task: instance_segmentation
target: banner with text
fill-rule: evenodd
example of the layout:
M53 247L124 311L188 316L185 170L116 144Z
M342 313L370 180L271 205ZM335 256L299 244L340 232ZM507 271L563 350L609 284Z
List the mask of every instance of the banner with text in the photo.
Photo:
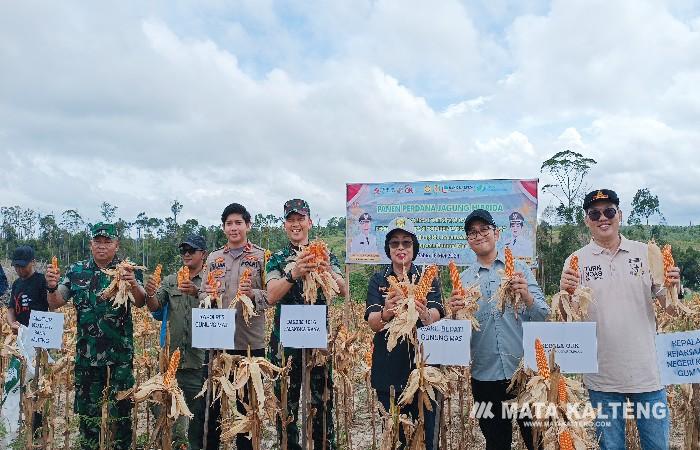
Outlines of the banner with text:
M464 228L464 219L475 209L484 209L490 212L501 231L501 238L498 243L499 250L506 246L511 248L515 256L526 261L530 266L534 264L537 211L538 180L487 180L439 181L351 184L346 184L346 263L385 264L389 262L384 250L384 243L389 223L397 217L407 218L414 222L421 250L416 260L418 264L431 263L446 265L452 259L459 265L466 265L474 262L475 256L468 245Z
M660 334L656 335L656 347L658 364L661 377L661 383L664 385L700 383L700 329L695 331Z
M598 373L596 322L575 322L571 323L551 322L524 322L522 326L523 330L523 343L525 366L537 370L534 347L535 339L539 338L543 346L548 359L551 350L555 349L555 361L560 367L562 373Z
M62 349L62 342L64 323L64 314L60 313L48 312L34 310L30 311L29 327L31 345L37 348L54 349Z
M221 309L199 308L192 308L192 347L204 349L234 349L235 323L235 309Z
M280 315L280 339L284 347L299 348L312 348L327 349L327 329L326 325L327 313L326 305L282 305Z
M418 338L423 345L423 349L424 353L427 357L427 364L445 365L466 366L470 366L470 357L471 321L467 320L455 320L443 319L429 326L417 328Z

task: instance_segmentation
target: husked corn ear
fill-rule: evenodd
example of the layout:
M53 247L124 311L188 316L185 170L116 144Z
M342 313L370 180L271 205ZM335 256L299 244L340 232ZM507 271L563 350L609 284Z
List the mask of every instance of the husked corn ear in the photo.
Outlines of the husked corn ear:
M459 271L454 261L450 261L448 266L449 270L452 287L453 292L457 294L462 295L464 291L461 281Z
M568 430L564 430L559 436L559 446L560 450L574 450L573 441L570 433Z
M572 256L569 263L569 268L575 272L578 273L579 269L579 260L578 255L572 255ZM567 289L568 294L573 294L574 290L575 289Z
M369 350L366 351L364 357L365 362L368 367L371 367L372 365L372 361L373 347L373 343Z
M52 267L57 271L59 270L58 261L57 257L55 256L53 256L51 262Z
M566 389L566 384L563 378L563 377L559 379L558 392L558 399L560 404L566 404L568 401L568 395Z
M419 281L416 287L415 294L415 300L422 303L422 304L426 304L427 300L427 296L430 291L432 287L432 283L438 274L438 267L435 265L431 265L424 270L423 275Z
M177 280L178 286L181 286L185 281L189 280L190 276L189 269L187 266L183 266L182 268L178 270L177 275Z
M515 270L514 265L514 258L510 247L506 247L504 251L505 267L505 275L508 279L513 276Z
M539 338L535 338L535 342L536 362L539 375L546 379L550 378L550 371L545 353L544 348Z
M180 350L178 347L171 356L167 370L163 381L165 386L170 386L173 379L178 368L180 359Z
M675 262L672 253L671 244L667 244L662 247L662 252L664 267L664 276L671 268L675 267ZM668 279L666 279L666 285L670 284Z
M158 264L155 269L152 275L156 283L156 284L160 284L161 280L162 269L162 265L160 264Z
M245 268L241 275L240 279L239 280L239 290L240 292L241 285L242 283L247 281L250 279L251 275L251 271L249 268Z

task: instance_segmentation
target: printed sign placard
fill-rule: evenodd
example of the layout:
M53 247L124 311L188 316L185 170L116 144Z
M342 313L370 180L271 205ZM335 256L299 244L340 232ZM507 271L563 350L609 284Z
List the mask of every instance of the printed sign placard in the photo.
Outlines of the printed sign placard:
M311 348L326 349L328 342L326 323L327 319L327 310L326 305L282 305L280 319L280 338L283 346L293 348Z
M662 385L700 383L700 329L695 331L660 334L656 335L656 344L657 358L661 379Z
M540 338L548 358L551 350L555 348L555 361L560 367L562 373L598 373L596 322L575 322L571 323L549 322L523 322L523 343L525 362L526 367L536 370L536 365L534 345L536 338Z
M484 209L490 212L501 231L501 238L497 243L499 251L505 246L510 247L516 257L534 266L537 205L538 180L475 180L378 183L355 183L346 185L346 263L385 264L389 262L383 247L389 223L396 218L406 218L414 223L420 249L415 263L447 265L451 259L459 265L467 265L475 261L475 256L469 247L464 228L464 220L474 209Z
M36 348L55 349L61 349L62 345L63 330L64 324L64 313L47 312L32 310L30 313L29 324L28 328L30 333L30 344Z
M192 308L192 345L194 348L209 349L234 349L235 321L236 309L221 309L199 308Z
M418 339L423 345L423 350L429 364L464 366L470 366L470 357L471 321L467 320L455 320L443 319L429 326L418 328Z

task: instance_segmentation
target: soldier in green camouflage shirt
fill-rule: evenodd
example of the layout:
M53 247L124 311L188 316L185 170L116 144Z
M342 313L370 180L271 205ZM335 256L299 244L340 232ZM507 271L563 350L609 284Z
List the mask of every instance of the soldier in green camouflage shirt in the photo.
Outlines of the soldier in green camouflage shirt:
M312 223L309 206L305 200L294 199L284 203L284 227L290 242L286 247L272 255L266 266L266 277L269 305L276 305L273 328L268 349L268 356L274 364L281 365L282 356L279 350L281 305L304 305L302 277L318 267L312 262L313 256L298 259L293 270L285 271L290 256L296 255L296 252L309 243L308 236ZM315 449L336 449L332 413L333 404L331 366L330 361L327 367L314 367L311 372L311 405L317 412L313 417L313 428L312 437ZM299 429L296 420L299 416L299 402L302 383L302 350L293 348L283 348L285 360L292 356L287 412L293 420L287 427L288 449L293 450L301 449L299 442ZM340 288L340 296L346 296L346 289L337 258L331 253L328 260L323 262L320 268L330 272ZM316 305L328 304L320 288L317 293ZM324 385L327 381L325 388L329 390L329 397L325 405L323 401ZM326 425L326 441L324 447L323 436L324 413ZM274 388L279 399L280 386L278 382Z
M77 331L75 369L75 395L74 408L79 417L80 438L78 444L81 449L99 449L102 398L105 386L109 383L109 406L111 437L109 449L129 449L132 437L131 416L132 403L128 400L116 401L114 397L116 392L131 388L134 383L133 370L133 325L131 317L131 304L114 308L111 299L103 300L99 295L112 281L101 269L114 268L120 261L116 255L119 248L119 242L114 224L98 223L91 227L92 238L90 244L92 255L88 260L77 262L70 267L59 283L59 273L49 264L46 273L49 306L53 309L63 306L68 300L72 301L77 313ZM130 283L135 306L144 306L145 294L142 284L143 276L141 272L128 270L121 278Z

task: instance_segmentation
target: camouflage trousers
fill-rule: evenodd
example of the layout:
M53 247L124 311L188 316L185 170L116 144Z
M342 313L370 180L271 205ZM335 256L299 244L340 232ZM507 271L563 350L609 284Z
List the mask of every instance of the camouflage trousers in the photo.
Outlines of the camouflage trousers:
M314 367L311 371L310 389L311 393L311 407L316 411L313 417L312 437L314 450L323 450L323 435L324 431L323 424L325 417L326 442L324 447L328 450L336 449L334 433L334 427L332 411L333 405L333 388L331 363L324 367ZM287 414L293 420L286 427L288 450L301 450L299 430L301 423L297 423L300 407L300 397L302 386L302 349L284 348L285 363L291 355L292 361L287 398ZM269 348L270 361L281 367L281 359L277 349ZM281 399L281 386L279 380L275 385L275 394ZM328 398L324 405L323 397L324 393L324 386L327 390ZM277 426L279 437L283 431L279 420Z
M83 450L99 449L100 429L102 414L103 392L107 384L109 371L109 382L108 403L109 417L107 423L110 430L110 440L106 448L119 450L120 449L130 449L132 438L132 402L128 399L120 401L115 401L115 393L133 387L134 382L132 363L118 365L102 366L75 366L75 395L74 408L79 417L79 429L80 433L78 445Z

